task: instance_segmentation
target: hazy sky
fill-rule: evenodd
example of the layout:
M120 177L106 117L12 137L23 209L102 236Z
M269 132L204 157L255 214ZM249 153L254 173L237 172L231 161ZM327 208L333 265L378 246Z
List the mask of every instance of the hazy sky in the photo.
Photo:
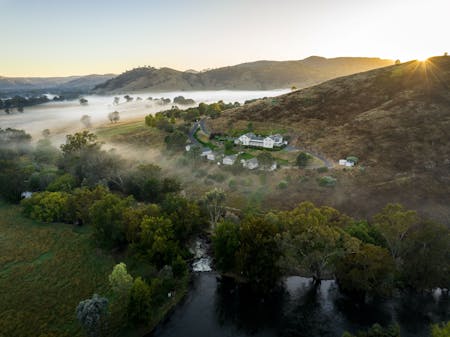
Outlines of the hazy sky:
M346 56L373 56L405 60L418 59L450 52L450 0L276 0L91 0L0 0L0 76L59 76L96 73L119 73L140 65L166 66L181 70L210 68L263 59L277 60L300 59L313 55L329 57Z

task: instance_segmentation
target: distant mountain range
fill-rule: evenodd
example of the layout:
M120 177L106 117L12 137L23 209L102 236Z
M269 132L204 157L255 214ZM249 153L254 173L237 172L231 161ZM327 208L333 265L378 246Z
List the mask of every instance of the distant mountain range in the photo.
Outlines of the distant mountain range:
M294 87L301 88L309 86L334 78L386 66L392 65L395 61L376 58L344 57L327 59L322 57L313 56L302 60L294 61L260 61L219 68L200 72L189 70L184 72L168 68L141 67L123 73L96 86L93 92L100 94L137 92L146 90L151 91L184 90L265 90Z
M87 92L94 88L95 86L108 80L114 77L114 74L99 75L93 74L92 75L80 76L58 77L0 77L0 93L7 94L17 94L29 92L41 92L46 90L54 92L57 91L74 91Z

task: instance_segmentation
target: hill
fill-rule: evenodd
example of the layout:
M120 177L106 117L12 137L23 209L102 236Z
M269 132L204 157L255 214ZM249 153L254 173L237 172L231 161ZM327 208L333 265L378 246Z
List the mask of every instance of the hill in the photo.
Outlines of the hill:
M93 74L92 75L80 76L58 77L32 77L28 78L24 77L0 77L0 92L6 94L10 93L17 94L24 92L45 91L89 91L97 85L115 76L116 75L110 74L101 75Z
M141 67L126 72L99 85L94 89L95 93L103 94L108 93L120 93L147 90L157 91L172 90L221 90L226 89L233 90L265 90L283 88L288 88L292 86L303 87L319 83L332 78L386 66L393 64L393 60L384 60L377 58L355 58L347 57L327 59L315 56L303 60L295 61L260 61L198 72L189 71L183 72L168 68Z
M310 199L343 208L350 212L358 210L367 214L388 202L400 202L419 210L450 223L450 57L434 57L425 62L414 61L335 79L321 84L272 99L260 100L237 109L226 111L219 119L210 121L208 126L215 131L224 131L232 125L245 125L251 121L256 127L271 124L276 124L289 130L294 144L303 147L311 148L335 161L350 155L357 156L361 163L360 169L355 169L345 174L338 170L334 173L340 176L341 183L332 191L321 192L313 191ZM296 191L299 199L303 198L302 191ZM299 201L293 197L292 202Z

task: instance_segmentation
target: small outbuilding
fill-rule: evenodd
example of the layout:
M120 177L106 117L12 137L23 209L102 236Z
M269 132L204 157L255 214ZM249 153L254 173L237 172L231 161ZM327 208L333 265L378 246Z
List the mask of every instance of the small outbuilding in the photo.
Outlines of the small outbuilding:
M225 156L222 161L223 164L226 165L233 165L237 159L237 155L228 155L230 156Z
M244 167L251 170L255 169L259 167L259 163L257 159L258 158L253 158L246 160L242 160L243 167Z

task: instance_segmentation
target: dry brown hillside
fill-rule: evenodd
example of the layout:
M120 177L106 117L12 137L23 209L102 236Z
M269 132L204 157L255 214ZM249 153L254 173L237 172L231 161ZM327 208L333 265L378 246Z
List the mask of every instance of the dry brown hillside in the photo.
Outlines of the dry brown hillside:
M358 156L366 169L364 173L353 172L340 178L345 182L335 190L322 193L311 192L311 197L354 212L371 213L372 208L381 206L387 202L398 201L450 223L450 57L434 57L425 62L414 61L335 79L322 84L271 99L261 100L237 109L227 111L220 119L210 122L210 127L216 131L224 131L221 126L251 121L255 123L276 123L291 130L291 135L298 145L313 147L335 161L350 155ZM299 191L301 200L305 197ZM298 201L293 196L293 203Z

